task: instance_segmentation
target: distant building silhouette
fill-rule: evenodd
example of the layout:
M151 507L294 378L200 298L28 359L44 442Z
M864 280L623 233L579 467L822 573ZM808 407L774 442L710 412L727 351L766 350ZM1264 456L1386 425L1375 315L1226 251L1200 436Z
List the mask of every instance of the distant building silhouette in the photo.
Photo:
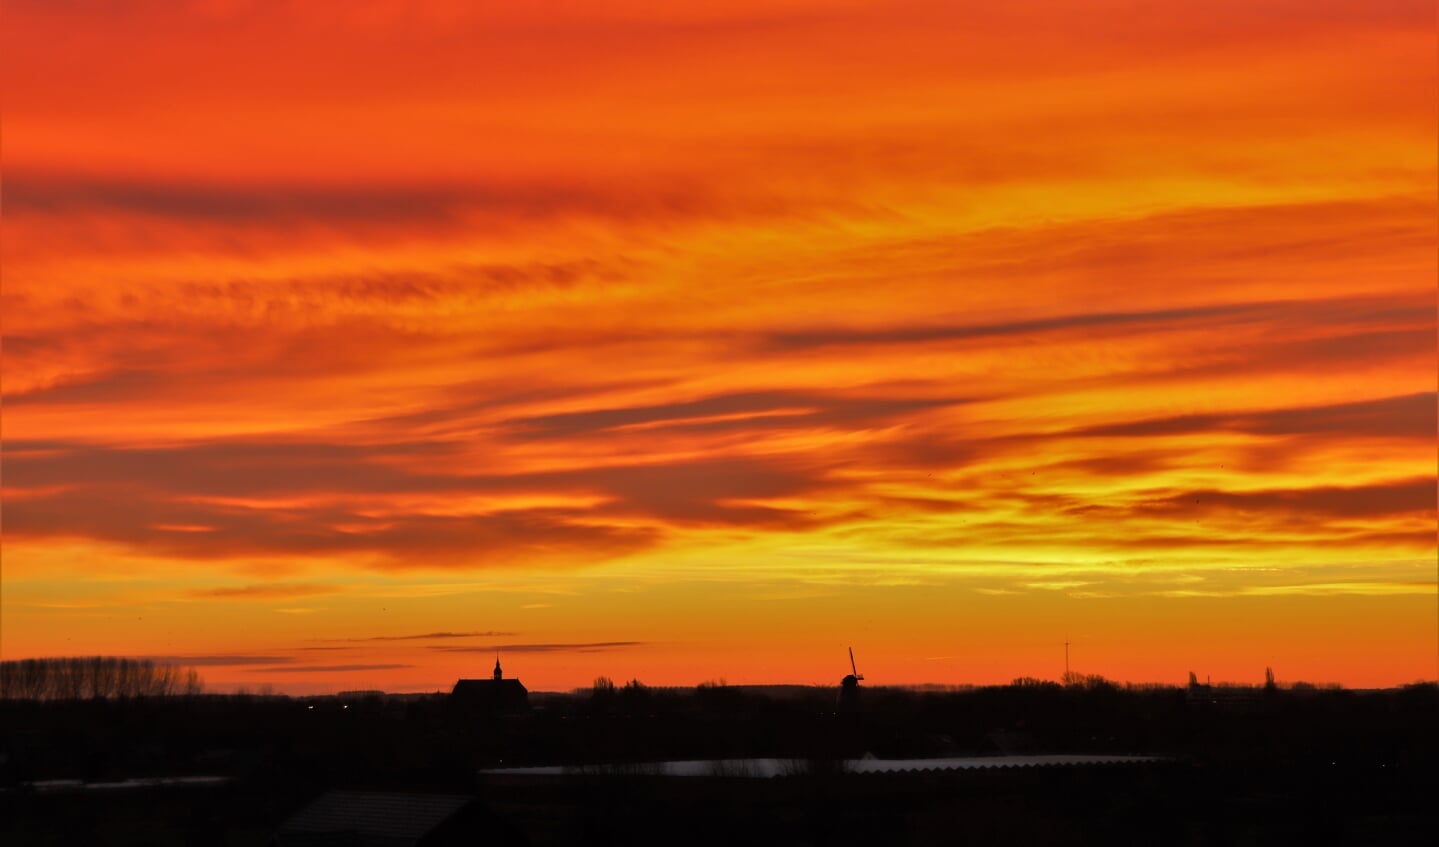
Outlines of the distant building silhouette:
M1249 686L1226 684L1212 684L1208 676L1203 683L1199 682L1195 673L1191 671L1186 689L1186 699L1189 703L1226 709L1240 709L1250 707L1257 701L1257 690Z
M502 713L522 712L528 710L528 692L518 679L504 679L500 661L497 655L492 679L459 679L450 694L452 703L464 708L481 712Z

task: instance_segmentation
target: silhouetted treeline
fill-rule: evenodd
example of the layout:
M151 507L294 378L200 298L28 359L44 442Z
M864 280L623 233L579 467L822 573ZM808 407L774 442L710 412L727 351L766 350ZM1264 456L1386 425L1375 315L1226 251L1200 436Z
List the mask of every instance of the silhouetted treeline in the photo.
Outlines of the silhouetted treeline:
M768 757L807 760L862 756L901 757L1045 753L1135 754L1176 757L1203 763L1261 763L1304 767L1343 761L1403 767L1439 758L1439 688L1423 685L1385 691L1253 689L1250 697L1197 696L1183 688L1123 689L1020 684L941 693L867 687L855 713L838 714L834 688L812 688L773 697L738 686L708 685L693 689L652 688L633 682L567 694L536 694L526 715L486 715L437 695L296 698L217 695L130 700L7 701L0 705L0 769L11 780L75 777L114 778L153 773L201 773L258 768L289 777L309 773L319 780L366 775L380 781L467 781L477 767L642 762L669 759Z
M199 694L203 684L195 670L149 660L109 657L68 657L17 660L0 662L0 698L24 700L125 699Z

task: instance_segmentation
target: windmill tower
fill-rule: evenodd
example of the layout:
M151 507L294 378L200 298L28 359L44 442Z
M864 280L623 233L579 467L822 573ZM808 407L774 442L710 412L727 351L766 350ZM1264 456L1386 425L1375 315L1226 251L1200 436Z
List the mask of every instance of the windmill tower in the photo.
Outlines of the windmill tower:
M854 708L857 704L859 695L859 682L865 678L858 673L851 646L849 653L852 673L842 678L838 704L841 711Z

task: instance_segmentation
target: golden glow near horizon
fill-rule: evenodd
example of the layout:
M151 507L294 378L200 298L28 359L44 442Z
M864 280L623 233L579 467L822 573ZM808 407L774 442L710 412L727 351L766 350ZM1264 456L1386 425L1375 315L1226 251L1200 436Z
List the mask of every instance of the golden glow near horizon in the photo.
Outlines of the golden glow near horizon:
M1436 676L1436 32L1431 2L1042 0L996 4L728 0L722 3L216 2L18 3L7 5L5 39L3 657L94 654L170 657L198 666L211 688L434 690L485 671L495 649L531 688L575 688L601 674L655 684L837 682L852 644L871 682L960 684L1058 676L1067 637L1077 670L1122 680L1263 679L1392 685Z

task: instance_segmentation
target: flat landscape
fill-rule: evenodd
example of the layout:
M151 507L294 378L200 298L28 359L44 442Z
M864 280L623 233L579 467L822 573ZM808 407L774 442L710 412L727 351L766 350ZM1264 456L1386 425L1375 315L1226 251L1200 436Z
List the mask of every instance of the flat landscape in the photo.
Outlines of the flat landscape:
M1061 686L1049 683L938 692L872 688L840 709L834 688L747 689L739 685L656 690L637 685L531 696L530 709L515 714L475 714L443 694L304 698L206 695L148 700L2 703L4 844L266 844L297 814L330 792L365 792L358 797L460 797L469 803L462 843L545 844L1425 844L1439 831L1432 798L1439 785L1439 691L1432 684L1385 690Z

